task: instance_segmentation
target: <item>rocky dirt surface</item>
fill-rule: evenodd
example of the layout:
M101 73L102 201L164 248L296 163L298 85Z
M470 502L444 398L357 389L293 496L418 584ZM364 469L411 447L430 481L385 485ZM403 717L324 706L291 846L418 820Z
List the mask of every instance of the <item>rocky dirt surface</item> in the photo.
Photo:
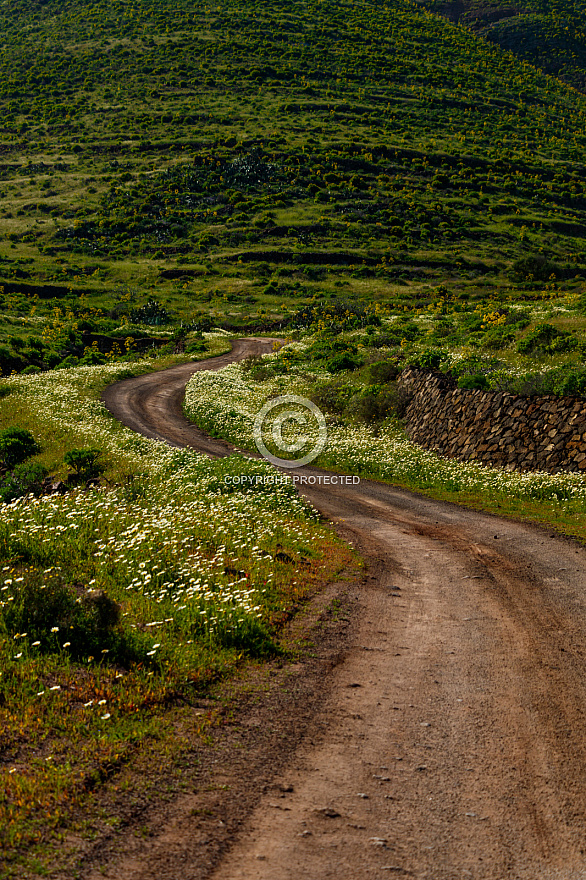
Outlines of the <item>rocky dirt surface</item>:
M339 649L320 665L296 670L299 700L287 703L280 718L279 704L268 699L257 715L251 703L242 702L239 726L258 731L238 744L221 730L216 734L223 790L214 790L213 821L203 822L198 792L189 811L172 803L144 841L123 843L87 867L81 876L134 879L166 878L230 880L349 880L406 876L437 880L586 878L586 553L584 548L547 530L440 503L390 486L364 481L358 486L302 487L305 495L363 555L369 567L364 583L330 586L316 625L339 607L347 621L338 633ZM213 368L271 346L270 342L238 340L233 353L203 364L190 364L113 385L104 398L112 412L136 430L215 455L224 455L231 447L205 437L182 418L180 404L186 380L195 369ZM266 739L266 725L277 734ZM295 728L296 705L301 723Z

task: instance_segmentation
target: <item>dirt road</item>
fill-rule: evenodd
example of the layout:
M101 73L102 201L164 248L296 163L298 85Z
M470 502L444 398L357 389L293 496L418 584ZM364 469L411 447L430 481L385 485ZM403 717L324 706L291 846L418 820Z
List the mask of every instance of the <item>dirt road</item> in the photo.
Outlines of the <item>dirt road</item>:
M323 695L303 738L285 760L273 782L226 845L221 858L203 874L185 842L177 878L210 876L215 880L364 880L405 876L432 880L586 878L586 554L583 548L543 530L437 502L383 485L364 481L361 485L309 490L307 496L365 556L369 565L368 580L358 595L355 632L343 660L321 684ZM268 345L264 342L240 340L231 355L123 382L108 389L104 397L110 411L135 429L179 445L188 444L214 455L225 454L229 447L205 437L182 419L180 403L186 379L195 369L214 368ZM163 876L162 836L139 857L113 868L105 876L136 880Z

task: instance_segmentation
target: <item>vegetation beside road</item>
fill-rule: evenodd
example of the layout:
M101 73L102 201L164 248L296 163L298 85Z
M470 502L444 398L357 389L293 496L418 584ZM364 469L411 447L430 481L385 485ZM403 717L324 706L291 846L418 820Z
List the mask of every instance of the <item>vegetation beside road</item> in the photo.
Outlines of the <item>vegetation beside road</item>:
M389 346L394 323L389 323L386 347L372 344L373 334L353 330L331 334L325 331L285 346L279 352L239 364L233 364L216 373L196 373L188 384L185 407L187 416L211 434L228 439L241 448L255 450L253 427L256 415L268 400L293 393L314 400L327 416L327 445L314 463L325 468L403 486L441 500L453 501L504 515L535 520L549 525L564 533L586 539L586 476L572 473L549 474L541 472L519 473L446 458L408 441L399 421L405 404L395 382L401 366L436 358L435 367L440 366L442 353L418 346ZM513 384L519 378L500 370L492 374L466 371L464 359L444 354L444 367L463 377L478 376L488 382ZM317 437L318 425L312 420L301 429L309 439L308 448ZM283 451L271 446L270 422L263 436L271 452L284 458ZM298 438L299 427L287 422L291 444ZM378 339L384 337L384 330L377 328Z
M44 488L0 507L0 716L2 736L0 819L4 876L25 877L53 869L56 847L66 827L90 836L94 826L84 813L88 798L98 798L100 786L147 753L173 754L181 745L173 719L178 706L198 703L217 679L232 673L245 661L279 656L279 629L300 604L351 557L309 506L300 501L290 484L240 483L233 476L269 473L270 466L234 457L217 462L190 450L179 450L141 437L113 420L98 399L102 386L129 375L128 364L73 368L6 379L7 394L0 400L0 422L32 428L41 448L27 449L29 463L43 462L60 484L53 493ZM151 360L134 365L137 373L168 364ZM210 336L209 347L225 351L225 337ZM205 711L201 720L202 733L212 715Z

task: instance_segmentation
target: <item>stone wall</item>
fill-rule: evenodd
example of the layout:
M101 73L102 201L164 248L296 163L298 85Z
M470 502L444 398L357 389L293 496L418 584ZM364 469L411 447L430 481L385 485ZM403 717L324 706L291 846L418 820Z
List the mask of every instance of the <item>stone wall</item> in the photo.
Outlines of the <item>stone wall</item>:
M521 471L542 470L550 472L569 471L586 471L586 400L573 398L541 397L525 397L490 391L458 389L450 377L409 368L400 375L399 387L408 404L405 415L405 424L409 438L420 445L449 457L480 462Z

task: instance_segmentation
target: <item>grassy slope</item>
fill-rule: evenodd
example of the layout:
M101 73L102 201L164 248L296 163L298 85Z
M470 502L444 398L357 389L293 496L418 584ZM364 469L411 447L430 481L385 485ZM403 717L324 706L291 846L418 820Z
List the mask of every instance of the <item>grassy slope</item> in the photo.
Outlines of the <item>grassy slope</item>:
M586 33L584 27L586 8L583 0L527 0L520 4L513 5L505 0L494 0L488 3L484 0L454 0L431 0L423 5L470 29L490 42L574 86L582 91L586 90Z
M519 257L543 252L567 268L565 276L586 272L584 165L586 98L411 3L283 3L221 2L214 4L160 3L5 3L0 13L4 53L0 64L1 174L0 271L6 282L5 334L37 331L56 294L75 309L81 302L120 314L154 290L184 319L203 309L221 319L282 313L317 296L339 293L362 295L403 307L428 296L430 287L443 281L484 300L508 287L507 269ZM378 267L376 278L369 278L365 263ZM30 295L41 296L32 318Z

